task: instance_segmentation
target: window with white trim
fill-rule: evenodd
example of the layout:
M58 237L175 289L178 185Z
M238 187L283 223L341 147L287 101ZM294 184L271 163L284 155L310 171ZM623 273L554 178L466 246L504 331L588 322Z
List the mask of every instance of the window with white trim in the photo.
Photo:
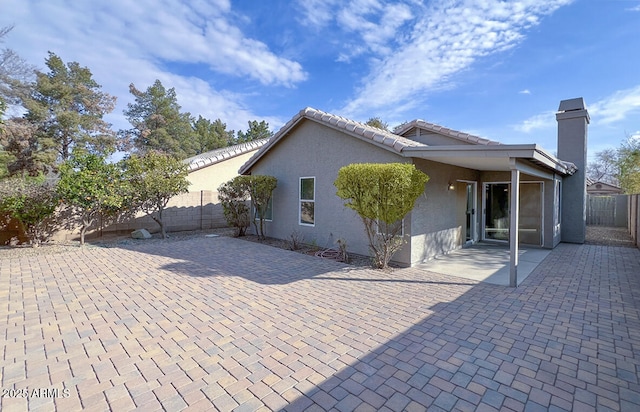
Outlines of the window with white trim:
M300 177L299 204L299 224L307 226L315 226L315 177Z

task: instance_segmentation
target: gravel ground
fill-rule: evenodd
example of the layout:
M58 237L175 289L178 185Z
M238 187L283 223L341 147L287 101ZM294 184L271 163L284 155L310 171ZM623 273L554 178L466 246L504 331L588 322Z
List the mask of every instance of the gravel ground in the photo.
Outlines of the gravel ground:
M585 243L595 245L630 247L634 247L631 237L626 228L594 226L587 226L586 239Z

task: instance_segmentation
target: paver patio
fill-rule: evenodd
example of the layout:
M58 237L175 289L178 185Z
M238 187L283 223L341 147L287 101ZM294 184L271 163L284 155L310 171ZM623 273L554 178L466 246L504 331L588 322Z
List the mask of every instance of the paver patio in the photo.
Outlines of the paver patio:
M401 269L388 273L362 269L232 238L202 238L133 246L126 248L89 248L68 253L0 260L0 328L3 338L0 410L27 410L191 410L426 410L640 410L640 250L629 248L563 244L556 248L517 290L414 269Z

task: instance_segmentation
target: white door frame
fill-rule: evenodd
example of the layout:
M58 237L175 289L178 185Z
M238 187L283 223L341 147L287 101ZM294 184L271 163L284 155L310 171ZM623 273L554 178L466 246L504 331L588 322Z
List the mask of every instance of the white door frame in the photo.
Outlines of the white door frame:
M456 180L459 182L465 183L472 186L472 209L473 211L471 221L471 240L467 241L465 235L464 244L467 245L472 244L478 242L479 237L478 234L478 217L477 196L478 196L477 192L478 182L469 180ZM465 227L466 225L466 215L465 217ZM467 201L466 197L464 201ZM466 203L465 208L466 210ZM466 189L465 192L466 195Z
M482 217L480 231L481 235L480 239L483 241L493 242L508 243L508 240L487 239L485 236L486 220L486 187L490 184L507 184L509 187L508 191L511 191L511 182L507 181L494 181L490 182L483 182L482 189ZM545 237L544 222L545 224L545 212L544 201L545 203L544 192L545 182L542 180L519 180L519 184L540 184L541 213L540 218L540 228L541 232L540 241L541 245L531 245L534 246L540 246L544 245Z
M505 184L509 185L509 191L510 189L510 181L493 181L489 182L483 182L482 189L482 216L480 232L481 232L481 241L504 243L508 243L508 240L490 239L486 238L485 233L486 235L486 190L488 185L493 184Z

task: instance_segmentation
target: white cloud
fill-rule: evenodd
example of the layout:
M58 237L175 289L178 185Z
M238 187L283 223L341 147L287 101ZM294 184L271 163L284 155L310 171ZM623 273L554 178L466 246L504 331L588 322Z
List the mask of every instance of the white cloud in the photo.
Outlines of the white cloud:
M175 75L171 75L166 78L166 84L171 84L175 86L178 99L180 104L183 104L183 110L199 114L206 118L213 120L219 118L227 125L227 130L244 130L248 129L247 120L254 120L258 117L248 109L241 103L247 97L228 92L220 92L213 89L206 81L193 77L187 78ZM273 117L260 117L260 120L264 120L268 122L271 127L278 127L284 123L281 119Z
M588 108L593 121L604 124L608 124L621 121L628 117L631 114L640 115L640 84L638 86L628 89L618 91L607 97L595 103Z
M118 107L107 118L116 129L130 127L121 112L132 99L127 86L133 82L139 89L145 89L159 78L167 88L175 87L182 110L227 122L229 128L246 129L246 121L263 117L246 109L245 96L212 88L205 80L171 73L170 65L187 64L207 68L202 79L220 73L243 79L249 79L259 84L292 87L308 78L300 63L278 55L263 42L245 35L235 21L246 21L246 17L234 11L229 0L197 0L188 2L176 0L99 0L88 2L65 0L46 2L31 0L3 0L3 21L15 22L15 28L7 38L6 46L15 50L28 61L43 69L48 50L55 52L65 61L75 61L90 68L96 80L106 92L119 97ZM279 118L266 120L279 122Z
M555 112L551 111L545 112L531 117L522 122L522 124L516 125L512 128L520 132L529 133L534 130L547 129L552 128L556 126Z
M100 39L112 30L124 38L117 42L148 58L193 64L200 63L209 65L214 71L242 76L249 76L266 85L275 84L290 86L306 79L306 74L299 63L276 55L261 41L245 37L240 28L233 24L234 18L228 1L204 2L183 2L175 0L136 0L136 7L132 8L128 0L115 0L104 4L102 8L96 8L93 3L87 3L84 10L76 6L77 2L68 5L66 10L74 10L92 27L91 32ZM96 21L97 25L92 25L90 20ZM105 16L110 16L109 21L104 20Z
M450 87L452 76L473 64L476 59L515 47L524 37L524 32L538 23L540 18L552 13L561 6L568 4L573 0L525 0L514 2L502 2L490 0L449 0L438 2L430 2L427 10L421 10L409 34L401 39L393 51L385 55L383 49L370 48L378 53L379 61L371 65L371 73L364 79L354 98L346 103L341 112L348 116L356 116L373 111L379 112L383 108L389 108L399 103L424 97L425 93Z
M299 0L298 5L301 11L300 16L300 20L303 25L309 25L318 28L323 27L333 20L334 16L334 8L341 2L338 0Z
M626 9L627 11L640 12L640 5L636 5L638 6L634 6Z
M523 89L525 90L522 90L518 92L519 94L530 95L531 93L532 92L528 89Z
M368 51L378 55L388 55L392 50L392 46L399 40L398 33L405 23L413 18L411 10L406 4L398 3L384 4L376 0L357 0L349 3L337 13L337 22L346 33L355 33L358 37L353 41L346 41L343 47L342 59L346 56L350 59Z
M640 85L635 87L618 91L588 106L587 107L591 120L591 126L608 125L624 121L632 115L640 115ZM536 130L552 128L556 126L555 116L555 112L550 111L535 115L525 120L520 124L512 126L514 130L526 133Z
M376 55L388 55L403 38L402 33L408 22L414 19L415 14L422 8L419 3L414 0L396 1L372 0L358 0L344 1L326 0L322 1L314 0L299 0L298 3L301 10L301 20L303 24L307 24L319 29L335 23L341 34L341 40L340 51L337 60L341 62L348 62L358 56L368 53L372 53Z

